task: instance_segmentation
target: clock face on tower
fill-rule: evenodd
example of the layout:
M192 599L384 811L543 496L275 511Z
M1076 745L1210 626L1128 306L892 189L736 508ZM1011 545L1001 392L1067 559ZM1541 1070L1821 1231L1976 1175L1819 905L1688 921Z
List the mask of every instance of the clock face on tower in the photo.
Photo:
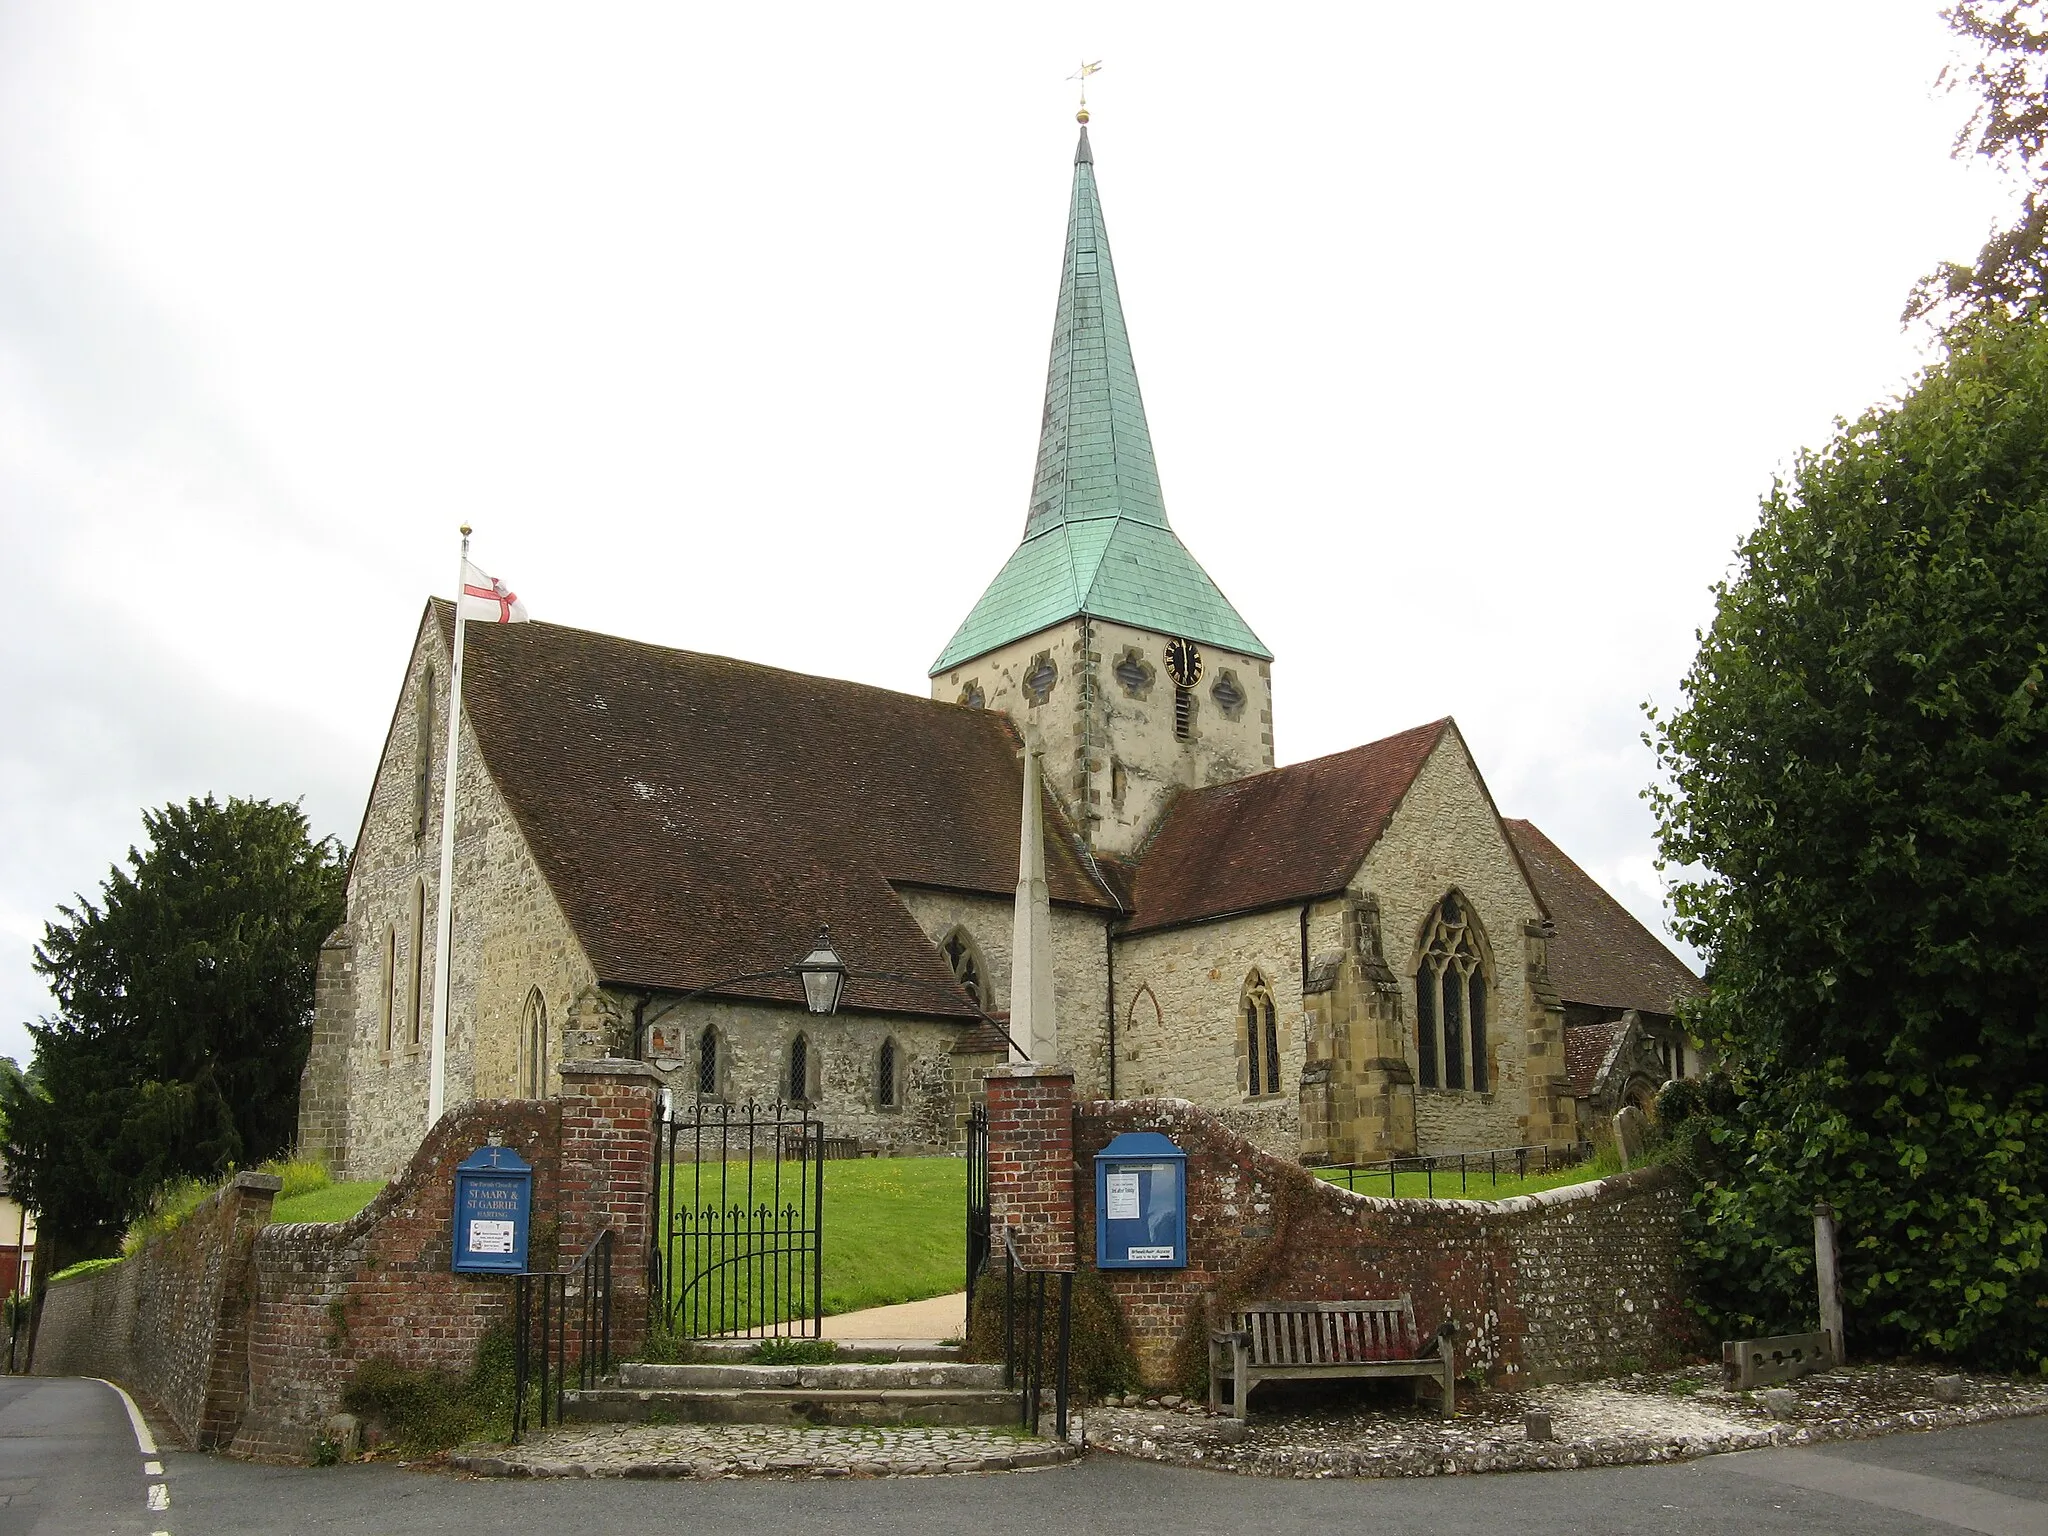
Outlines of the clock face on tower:
M1165 655L1166 670L1175 684L1182 688L1193 688L1200 679L1202 672L1202 656L1197 643L1186 639L1176 639L1169 642Z

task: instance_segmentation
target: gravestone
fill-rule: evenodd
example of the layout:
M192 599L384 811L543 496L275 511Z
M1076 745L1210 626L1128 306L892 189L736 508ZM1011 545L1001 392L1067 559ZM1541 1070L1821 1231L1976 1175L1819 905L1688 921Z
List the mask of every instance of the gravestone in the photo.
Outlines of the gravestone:
M1632 1104L1620 1110L1612 1119L1615 1144L1623 1171L1627 1171L1640 1160L1648 1139L1648 1122L1642 1112Z

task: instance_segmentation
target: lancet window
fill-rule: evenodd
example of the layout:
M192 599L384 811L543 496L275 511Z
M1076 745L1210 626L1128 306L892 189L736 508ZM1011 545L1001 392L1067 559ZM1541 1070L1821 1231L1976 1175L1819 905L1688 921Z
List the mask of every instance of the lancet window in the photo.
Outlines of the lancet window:
M1248 979L1242 994L1241 1018L1246 1061L1246 1091L1250 1097L1263 1097L1279 1094L1281 1087L1277 1015L1271 993L1260 973L1255 970Z

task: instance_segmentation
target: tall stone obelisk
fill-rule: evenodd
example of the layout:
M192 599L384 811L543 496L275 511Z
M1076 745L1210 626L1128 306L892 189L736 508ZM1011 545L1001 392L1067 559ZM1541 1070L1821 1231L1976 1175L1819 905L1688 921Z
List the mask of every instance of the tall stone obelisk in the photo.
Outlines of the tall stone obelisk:
M1045 866L1041 779L1042 745L1033 733L1027 733L1024 748L1019 870L1014 909L1009 1031L1012 1063L1024 1060L1020 1046L1034 1063L1045 1064L1058 1060L1049 894Z

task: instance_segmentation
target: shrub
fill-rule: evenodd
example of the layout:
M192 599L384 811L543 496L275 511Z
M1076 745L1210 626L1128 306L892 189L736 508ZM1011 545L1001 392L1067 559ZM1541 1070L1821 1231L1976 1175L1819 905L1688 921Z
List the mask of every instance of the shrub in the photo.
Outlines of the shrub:
M489 1330L480 1341L472 1368L466 1376L451 1371L405 1366L381 1357L363 1361L342 1393L342 1407L364 1419L379 1424L390 1443L401 1452L418 1456L440 1454L469 1439L509 1439L515 1390L515 1341L509 1324Z
M1080 1270L1074 1284L1070 1332L1069 1390L1079 1397L1098 1397L1130 1390L1139 1384L1140 1375L1123 1312L1115 1294L1095 1270ZM1001 1269L993 1268L977 1284L965 1342L970 1360L1001 1362L1005 1354L1005 1287ZM1053 1385L1057 1354L1057 1276L1048 1278L1043 1361L1047 1386ZM1023 1289L1021 1274L1017 1290L1021 1328Z

